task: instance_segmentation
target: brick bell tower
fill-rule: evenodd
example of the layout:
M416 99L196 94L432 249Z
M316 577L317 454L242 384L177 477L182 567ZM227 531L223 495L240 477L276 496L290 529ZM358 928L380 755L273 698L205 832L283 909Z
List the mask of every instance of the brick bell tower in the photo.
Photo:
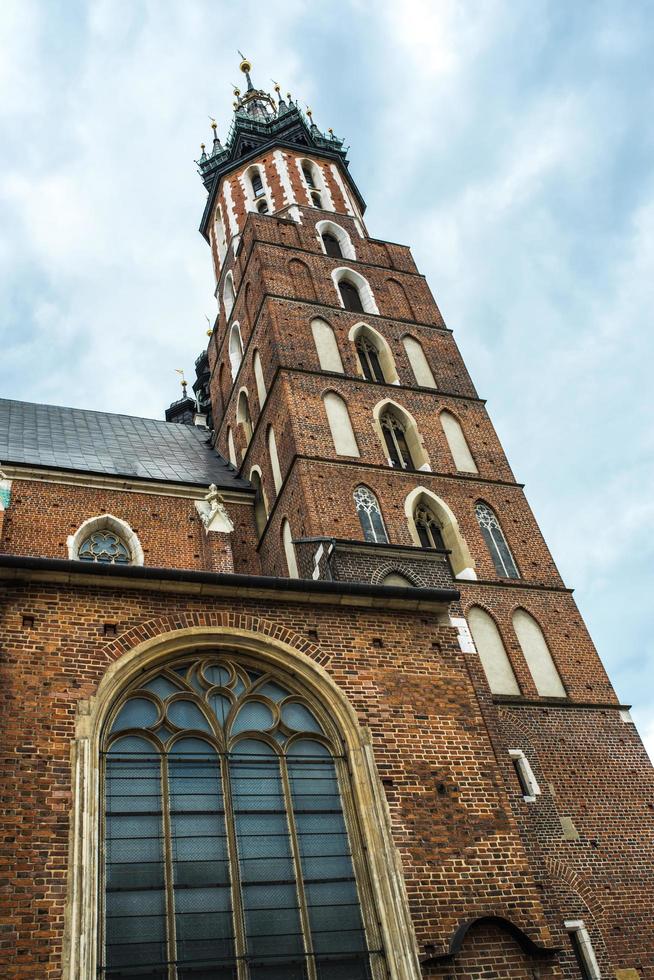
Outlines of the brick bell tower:
M652 770L626 707L618 702L569 590L563 582L437 304L406 247L369 237L363 219L365 203L350 173L342 139L322 131L277 85L275 98L253 86L247 60L242 61L246 92L236 91L233 124L224 146L215 132L210 154L204 148L198 164L208 195L200 230L211 247L219 312L207 349L215 446L256 489L252 541L234 541L234 569L267 576L388 585L390 606L401 587L450 587L461 595L448 609L494 752L497 779L503 784L553 942L559 947L558 963L511 976L653 977ZM424 976L478 976L446 970L447 953L426 951L422 961ZM491 865L498 892L520 887L513 868ZM479 800L479 825L492 818ZM415 630L421 630L420 603L416 601ZM466 745L455 743L452 754L466 753ZM455 839L460 829L453 825L444 830Z

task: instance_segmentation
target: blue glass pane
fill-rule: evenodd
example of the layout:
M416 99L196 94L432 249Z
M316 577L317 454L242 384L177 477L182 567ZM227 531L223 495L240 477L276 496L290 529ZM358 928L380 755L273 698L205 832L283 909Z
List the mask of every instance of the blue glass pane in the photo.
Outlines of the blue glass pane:
M224 727L230 710L232 706L230 701L226 696L215 694L210 696L209 703L221 727Z
M259 702L251 701L245 703L238 712L232 726L231 734L233 735L246 731L257 731L269 729L273 724L273 717L269 707Z
M163 700L173 693L179 693L180 688L164 677L156 677L143 687L144 690L150 691L158 695Z
M209 723L201 710L194 702L186 700L178 700L169 704L167 708L167 717L169 722L181 729L187 729L211 732L211 727Z
M211 685L227 687L228 685L230 677L230 672L224 667L217 665L210 665L204 668L204 675Z
M233 933L229 865L219 758L212 747L200 739L188 738L175 743L168 761L175 917L177 942L177 961L189 967L191 963L206 965L233 957Z
M256 692L264 695L274 701L278 701L288 696L290 692L274 682L268 682L261 687Z
M322 729L312 712L302 704L294 702L290 702L283 705L282 710L282 718L288 727L299 732L314 732L321 733Z
M127 547L121 539L115 533L108 531L95 531L84 540L78 551L78 558L81 560L105 563L116 563L125 564L130 562L131 556Z
M156 966L166 961L165 883L162 840L163 834L160 773L160 759L145 740L134 736L118 740L107 755L105 802L105 854L106 906L105 944L106 965L109 970L125 966L131 970L140 965Z
M156 722L158 715L158 710L155 704L151 701L141 698L130 698L124 705L119 712L110 731L115 732L131 728L146 728L151 726Z

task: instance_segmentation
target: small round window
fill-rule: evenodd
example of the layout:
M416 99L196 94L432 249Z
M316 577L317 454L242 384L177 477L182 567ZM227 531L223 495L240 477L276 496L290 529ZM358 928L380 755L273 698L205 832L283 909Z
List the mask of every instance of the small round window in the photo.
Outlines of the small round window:
M93 531L82 543L79 548L78 555L79 560L104 563L127 564L131 561L130 551L122 539L115 533L109 530Z

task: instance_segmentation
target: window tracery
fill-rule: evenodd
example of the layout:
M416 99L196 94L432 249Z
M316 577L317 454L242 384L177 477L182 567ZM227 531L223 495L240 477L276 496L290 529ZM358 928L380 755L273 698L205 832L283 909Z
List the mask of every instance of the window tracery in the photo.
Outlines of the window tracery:
M375 495L365 485L360 485L355 490L353 494L357 512L360 520L366 541L378 543L388 543L388 537L384 524L379 503Z
M504 577L516 579L520 577L518 570L505 538L503 531L495 514L489 506L482 502L477 502L475 509L476 517L495 567L497 574Z
M432 512L428 507L422 505L417 507L415 511L414 522L419 538L422 547L440 550L445 550L445 546L440 523Z
M365 907L361 904L355 866L361 861L358 840L346 823L347 773L340 743L319 706L281 677L243 659L234 660L223 651L204 651L155 669L132 683L109 716L104 737L104 926L100 975L182 980L201 978L252 980L359 980L384 975L380 951L366 939Z
M415 469L414 464L406 437L406 426L393 412L387 412L380 416L380 422L390 461L393 467L407 469Z
M94 531L86 537L79 547L77 556L79 560L96 562L106 564L129 564L131 560L131 554L127 545L118 534L111 530L105 529Z
M361 366L364 376L367 380L379 383L384 383L385 379L381 365L378 350L374 343L363 334L359 334L355 344Z

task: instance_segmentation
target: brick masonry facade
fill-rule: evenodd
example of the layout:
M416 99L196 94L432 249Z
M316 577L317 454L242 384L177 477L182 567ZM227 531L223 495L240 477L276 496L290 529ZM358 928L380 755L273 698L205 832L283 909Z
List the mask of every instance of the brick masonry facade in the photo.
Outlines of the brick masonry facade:
M368 731L403 878L422 976L454 980L580 976L564 921L584 920L603 977L654 977L654 777L642 743L612 688L569 590L565 586L439 309L406 247L368 238L348 175L339 162L312 154L322 176L322 208L314 208L300 166L306 152L272 146L220 179L208 230L220 308L208 347L215 446L227 459L232 439L241 475L262 472L265 526L256 528L253 493L223 495L233 532L206 530L197 508L208 488L160 486L10 467L11 499L0 515L3 590L0 677L2 761L0 872L0 976L50 980L80 975L62 971L70 928L74 785L70 753L79 719L110 668L140 644L201 627L281 640L324 669L351 704L361 727ZM117 584L52 564L12 571L11 559L68 559L68 541L83 521L104 513L124 521L139 538L146 569L179 570L179 583L154 577ZM370 598L295 600L283 588L290 572L282 535L285 520L292 530L301 577L312 579L316 539L336 540L333 561L317 563L320 580L376 585L394 571L423 588L457 588L461 599L437 611L399 602L384 608ZM418 549L406 502L417 489L447 506L473 573L455 578L445 558ZM490 614L498 629L520 691L513 696L492 694L478 655L454 628L474 606ZM391 467L374 418L382 402L402 407L413 419L427 463L418 471ZM567 697L541 697L514 628L515 610L526 610L540 626ZM381 384L364 379L350 331L363 321L385 339L398 381ZM521 577L499 577L474 513L480 500L496 513ZM376 494L388 535L387 547L366 544L352 494L362 484ZM331 273L343 267L361 274L369 285L378 313L345 311ZM322 399L333 391L346 403L359 456L337 454ZM444 409L459 422L478 472L458 471L439 416ZM331 326L344 371L323 371L310 327L316 317ZM326 256L315 226L322 219L338 224L352 243L355 260ZM421 343L436 388L417 385L403 340L408 335ZM524 799L510 750L523 750L542 791L532 803ZM255 164L263 171L270 214L259 215L248 189L247 170ZM250 590L226 577L205 593L194 573L252 576ZM230 336L238 323L243 351L239 365L230 361ZM223 299L227 275L233 277L235 299L228 312ZM241 392L247 395L252 432L243 424ZM269 452L272 429L280 463L277 477ZM258 351L265 393L254 370Z

